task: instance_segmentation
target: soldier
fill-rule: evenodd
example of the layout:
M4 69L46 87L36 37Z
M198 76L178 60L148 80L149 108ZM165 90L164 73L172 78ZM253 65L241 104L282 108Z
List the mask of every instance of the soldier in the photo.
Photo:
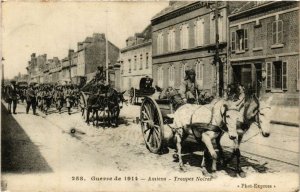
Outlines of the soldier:
M198 86L198 85L195 80L195 75L196 77L195 71L192 69L190 69L185 71L186 75L185 79L180 88L180 94L183 99L185 103L192 103L192 104L196 102L198 98L197 94L199 93Z
M34 83L30 83L29 87L26 94L26 100L27 104L26 109L26 114L30 113L29 112L30 106L32 106L33 112L34 115L38 115L36 113L36 107L37 103L36 96L36 91L34 87Z
M11 113L11 103L13 106L13 114L17 114L16 111L18 99L18 90L16 85L16 81L12 79L11 84L8 88L8 93L7 91L8 97L8 101L7 99L8 105L8 109L10 115Z
M96 82L98 82L102 80L105 80L105 76L103 67L98 66L97 69L96 73L94 78Z
M73 104L73 100L74 94L73 89L71 85L70 85L68 86L67 86L65 94L65 98L68 111L68 114L71 115L71 109Z
M56 96L56 107L60 114L61 112L61 110L63 106L64 99L64 95L63 88L61 87L57 87Z

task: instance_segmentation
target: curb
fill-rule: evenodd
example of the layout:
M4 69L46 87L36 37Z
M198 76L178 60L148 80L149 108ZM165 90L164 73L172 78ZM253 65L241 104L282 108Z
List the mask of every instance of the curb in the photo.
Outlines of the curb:
M271 120L270 123L272 124L276 124L288 126L295 127L300 127L298 123L289 122L283 121Z

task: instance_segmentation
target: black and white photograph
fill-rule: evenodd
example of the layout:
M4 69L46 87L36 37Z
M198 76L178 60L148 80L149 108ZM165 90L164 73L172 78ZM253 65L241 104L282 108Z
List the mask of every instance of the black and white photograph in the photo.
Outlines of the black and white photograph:
M251 192L262 191L295 192L300 190L299 185L299 98L300 80L299 45L300 33L298 1L158 1L46 0L17 1L3 0L1 7L1 191L16 192L52 192L148 191Z

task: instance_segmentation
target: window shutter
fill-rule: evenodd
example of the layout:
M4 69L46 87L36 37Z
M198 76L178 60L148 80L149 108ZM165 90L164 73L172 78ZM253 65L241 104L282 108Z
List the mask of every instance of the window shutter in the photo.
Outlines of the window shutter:
M276 26L277 22L278 21L274 21L272 24L272 34L273 44L276 44L277 42L276 34L277 28L277 24Z
M272 63L268 63L270 62L266 63L266 90L271 90L272 84Z
M199 34L200 40L200 45L203 45L204 43L204 19L201 19L200 22L200 29L199 32L200 30Z
M248 49L248 30L246 29L244 29L244 45L245 49Z
M278 29L277 34L278 36L277 43L283 43L283 22L284 21L281 20L277 21L277 25Z
M235 51L236 49L236 32L234 31L232 32L231 33L231 47L232 51Z
M287 72L287 62L282 62L282 88L283 90L287 90L287 77L288 79Z

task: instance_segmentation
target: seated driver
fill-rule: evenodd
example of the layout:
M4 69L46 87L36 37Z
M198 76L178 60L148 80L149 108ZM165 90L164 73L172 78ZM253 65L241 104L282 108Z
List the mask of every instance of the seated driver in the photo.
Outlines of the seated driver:
M189 103L194 104L197 100L197 93L199 93L198 86L197 81L196 83L195 77L196 75L194 70L192 69L190 69L185 71L186 75L184 82L181 84L180 91L179 91L181 96L183 99L185 103Z

